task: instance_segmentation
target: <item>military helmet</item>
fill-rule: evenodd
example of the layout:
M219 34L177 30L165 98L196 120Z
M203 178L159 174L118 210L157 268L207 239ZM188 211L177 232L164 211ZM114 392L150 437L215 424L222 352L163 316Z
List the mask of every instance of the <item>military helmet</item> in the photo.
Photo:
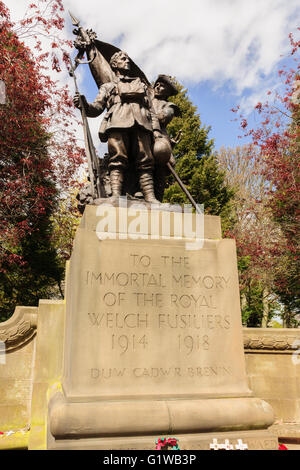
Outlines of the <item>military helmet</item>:
M168 85L168 86L170 90L170 96L173 96L179 93L177 89L174 81L172 77L168 75L160 74L157 78L155 82L154 87L156 86L157 82L163 82Z

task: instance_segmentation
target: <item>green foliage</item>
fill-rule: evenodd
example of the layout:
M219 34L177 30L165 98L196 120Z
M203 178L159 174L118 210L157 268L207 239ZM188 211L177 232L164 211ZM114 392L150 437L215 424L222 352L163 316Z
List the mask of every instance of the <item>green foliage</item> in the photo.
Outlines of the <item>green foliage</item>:
M267 327L270 323L273 317L279 312L280 308L278 302L273 299L271 295L267 295L261 282L256 280L251 282L246 286L240 290L241 302L242 324L248 327L260 327L264 326ZM266 318L264 320L264 314L266 314ZM265 320L265 326L263 323Z
M37 171L32 173L30 183L20 205L20 210L11 214L7 225L6 236L2 238L1 252L2 256L0 274L0 321L5 321L14 313L16 305L31 306L37 306L40 298L46 298L57 297L64 274L64 267L57 256L57 252L52 242L53 225L50 220L51 215L56 208L58 193L54 182L51 177L51 171L48 170L47 175ZM42 129L40 135L36 135L36 142L40 141L44 145L40 148L39 157L39 164L48 163L48 157L47 150L44 146L45 135ZM45 195L38 216L32 210L32 206L37 199L37 192L43 191ZM13 238L9 238L9 226L14 235L13 229L17 226L24 227L21 234Z
M238 254L238 268L240 281L240 292L241 304L242 322L244 326L253 327L271 326L273 317L276 316L281 315L281 306L274 292L267 289L264 281L248 274L253 261L250 255L244 256Z
M38 306L39 299L57 297L57 292L64 274L64 267L58 262L56 250L52 247L50 238L52 227L49 221L48 214L39 221L38 230L24 237L19 245L15 250L16 254L22 257L22 263L10 263L0 271L0 321L5 321L14 313L16 305L31 306Z
M273 320L271 321L269 326L272 328L282 328L282 324L275 320Z
M299 281L300 275L300 266L298 257L288 252L288 249L286 255L282 257L282 264L285 269L281 277L277 276L274 290L280 301L284 306L282 316L284 327L292 328L296 328L300 326L300 285Z
M263 305L261 295L261 290L256 286L250 286L245 297L247 301L246 305L242 307L241 311L242 315L242 322L244 326L251 327L260 327L262 322L263 310Z
M193 106L187 95L187 91L181 86L177 84L179 92L175 97L171 97L170 101L174 102L179 108L182 114L180 117L175 117L167 127L168 132L171 138L175 138L180 130L182 130L182 137L179 143L174 148L173 153L176 160L176 171L191 194L197 203L204 204L205 213L222 216L223 228L225 228L230 214L230 202L234 193L233 189L226 185L224 172L221 169L213 153L213 140L209 140L208 136L210 128L202 125L199 114L197 114L197 108ZM176 203L181 204L190 202L174 180L170 176L164 197L164 202Z
M246 285L240 288L241 306L242 321L243 325L250 327L256 327L261 326L262 319L263 315L263 303L262 298L263 290L257 282L253 283L250 279L246 284ZM246 273L251 263L251 256L238 256L238 270L241 278L245 272Z
M213 148L213 140L208 140L208 134L211 128L209 127L202 126L200 117L197 113L197 108L192 103L188 97L187 92L178 82L177 87L179 92L176 96L170 97L170 100L178 106L181 111L181 116L175 117L167 127L168 132L171 137L175 138L179 131L182 130L182 137L180 141L176 146L174 150L174 154L175 158L180 158L186 155L190 156L194 155L195 157L200 158L204 155L210 155Z

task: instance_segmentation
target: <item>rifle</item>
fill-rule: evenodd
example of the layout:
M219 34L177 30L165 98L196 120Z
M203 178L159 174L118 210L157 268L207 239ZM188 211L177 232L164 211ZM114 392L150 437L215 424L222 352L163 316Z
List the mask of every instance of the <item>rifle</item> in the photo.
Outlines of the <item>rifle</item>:
M96 55L96 51L94 47L94 41L96 38L96 34L91 30L86 30L80 25L80 21L69 11L71 17L72 23L77 29L74 29L73 32L78 38L74 42L75 46L79 51L75 59L75 70L79 64L90 64L95 59ZM84 62L82 59L86 51L88 60Z
M75 72L75 70L80 63L89 63L95 58L95 54L89 61L83 61L82 58L85 52L84 48L80 48L75 60L75 64L74 66L70 57L70 65L69 74L73 77L76 91L80 97L80 108L83 125L85 145L85 147L88 163L89 178L91 185L91 194L93 199L98 198L105 197L105 193L100 180L100 165L99 158L97 157L90 130L83 101L79 92ZM76 34L80 34L85 45L91 46L92 44L91 38L87 32L81 27L79 21L69 12L72 19L72 25L79 27Z
M197 204L188 190L185 186L181 179L171 164L168 161L167 166L172 175L179 185L182 190L186 195L191 203L195 209L196 213L198 213L202 215L202 213ZM182 134L182 129L180 129L177 134L175 138L171 139L171 144L172 148L177 144L180 142Z
M197 204L188 190L185 186L181 179L177 173L174 169L172 165L168 162L167 165L168 168L172 174L175 180L176 180L180 187L186 195L191 203L195 209L196 213L198 213L202 215L202 213Z

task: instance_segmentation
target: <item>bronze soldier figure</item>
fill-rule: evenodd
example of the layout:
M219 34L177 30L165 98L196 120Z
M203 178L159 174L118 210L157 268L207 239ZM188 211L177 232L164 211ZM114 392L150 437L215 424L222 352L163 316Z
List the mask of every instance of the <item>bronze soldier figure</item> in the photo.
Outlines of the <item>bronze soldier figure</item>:
M177 105L167 100L170 96L174 96L178 94L178 91L173 80L170 76L160 74L154 84L154 97L152 100L155 111L159 119L162 132L167 135L166 127L173 118L180 115L180 111Z
M110 65L115 75L113 80L100 86L98 94L93 103L88 103L83 95L81 99L88 117L97 117L106 109L106 113L99 129L99 137L102 142L108 142L109 161L108 165L113 200L117 198L122 194L124 172L128 168L129 159L134 159L140 187L146 202L153 203L159 203L155 196L153 176L154 164L154 158L152 150L154 140L162 137L160 125L149 96L146 84L138 77L130 77L130 59L125 52L119 51L114 54L110 61ZM75 94L74 101L75 106L80 107L80 101L79 94Z
M86 204L91 204L96 200L111 196L114 202L122 194L139 199L143 195L146 201L157 204L163 197L166 177L170 172L197 211L197 205L174 169L175 161L172 155L172 147L178 142L178 138L170 139L165 128L173 117L179 115L179 110L175 104L168 101L169 97L178 93L170 76L159 75L154 89L143 72L127 55L115 46L96 39L97 35L90 29L85 30L77 19L70 13L76 37L74 45L78 51L74 67L71 60L70 75L74 77L76 91L77 89L75 70L79 64L88 64L93 77L99 89L99 93L93 103L87 103L85 97L76 92L73 102L82 112L86 151L89 167L89 183L78 193L79 208L82 213ZM86 116L94 117L99 115L106 109L108 109L99 131L101 142L108 142L108 154L99 159L96 154Z
M154 98L152 98L153 107L158 118L163 136L169 140L171 147L172 147L179 141L170 139L168 134L166 128L173 118L181 114L177 105L167 100L169 97L177 95L178 91L173 80L170 76L160 74L154 84ZM155 169L155 189L156 197L161 201L163 198L166 178L170 172L166 164L161 164L157 161ZM175 157L171 154L168 163L174 167L175 165Z

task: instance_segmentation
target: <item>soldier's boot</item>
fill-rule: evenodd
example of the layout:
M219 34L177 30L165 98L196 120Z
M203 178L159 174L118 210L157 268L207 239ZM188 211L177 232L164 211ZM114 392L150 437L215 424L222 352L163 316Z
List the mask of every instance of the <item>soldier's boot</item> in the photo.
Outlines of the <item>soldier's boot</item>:
M112 194L110 199L114 201L118 199L121 195L122 191L123 179L123 173L119 170L111 170L110 173L110 180L111 190Z
M139 180L140 186L144 196L145 201L152 204L160 204L160 201L157 200L155 196L154 190L153 173L151 172L142 172L140 175Z

